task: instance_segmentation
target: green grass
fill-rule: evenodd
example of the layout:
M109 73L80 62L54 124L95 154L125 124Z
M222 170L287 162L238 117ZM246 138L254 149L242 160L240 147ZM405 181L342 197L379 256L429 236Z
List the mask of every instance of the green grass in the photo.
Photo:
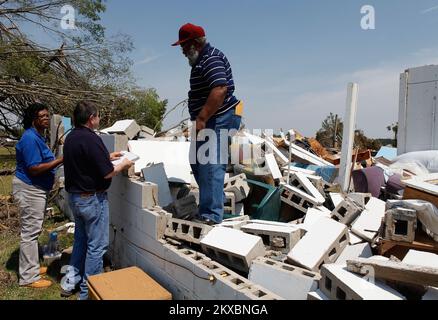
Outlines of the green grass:
M52 280L53 284L50 288L44 289L39 289L23 288L19 287L17 278L18 265L19 241L20 243L19 229L12 231L0 231L0 300L63 300L60 296L60 283L61 277L59 273L62 265L68 264L69 256L64 253L61 260L53 262L48 269L48 273L44 278ZM39 244L42 245L46 244L48 240L49 231L63 225L69 221L62 216L57 216L46 220L44 224L43 231L39 238ZM60 248L63 249L70 247L73 243L73 235L67 233L63 231L58 234ZM76 295L69 298L76 299Z

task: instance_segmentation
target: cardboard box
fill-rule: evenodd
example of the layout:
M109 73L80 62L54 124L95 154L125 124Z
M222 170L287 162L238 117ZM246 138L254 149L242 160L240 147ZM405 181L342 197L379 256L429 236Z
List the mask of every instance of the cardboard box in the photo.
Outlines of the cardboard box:
M138 267L132 267L88 277L89 296L91 300L172 300L172 295Z

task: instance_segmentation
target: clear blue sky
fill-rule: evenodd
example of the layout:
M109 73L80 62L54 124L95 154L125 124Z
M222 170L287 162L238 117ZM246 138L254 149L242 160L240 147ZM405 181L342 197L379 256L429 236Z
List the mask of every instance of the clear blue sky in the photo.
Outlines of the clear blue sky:
M180 49L169 45L177 39L179 27L188 21L205 27L209 42L227 55L231 63L236 84L236 96L244 101L246 106L244 121L249 128L272 129L276 130L294 128L306 135L313 136L324 118L331 112L344 116L347 82L359 83L359 105L357 128L363 129L369 137L386 137L391 136L385 127L398 120L398 106L399 76L406 68L429 64L438 64L438 0L407 1L403 0L283 0L241 0L203 1L199 0L171 1L109 0L102 22L106 26L108 35L121 32L132 36L135 47L132 57L135 62L134 72L140 86L156 88L161 97L169 99L169 108L186 98L189 87L188 81L190 69ZM362 15L360 10L363 5L373 5L376 11L376 30L363 31L360 26ZM188 114L181 115L181 109L171 114L165 122L166 127L174 124Z

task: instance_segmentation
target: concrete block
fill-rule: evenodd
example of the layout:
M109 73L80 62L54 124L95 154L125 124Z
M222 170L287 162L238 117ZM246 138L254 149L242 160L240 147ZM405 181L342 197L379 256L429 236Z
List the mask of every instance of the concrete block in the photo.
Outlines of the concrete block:
M438 288L433 287L429 287L426 293L422 298L422 300L426 300L424 301L430 300L428 301L433 300L433 301L438 300Z
M369 201L372 197L372 194L370 193L349 193L347 196L348 198L352 200L363 208L367 205Z
M335 263L345 265L348 259L349 260L353 260L357 258L369 258L373 256L371 248L369 244L367 243L361 243L359 244L353 245L349 245L343 250L341 254L337 259Z
M232 192L225 192L225 196L224 213L234 214L232 215L236 214L236 198L234 193Z
M320 211L329 215L331 214L331 211L324 206L322 204L321 206L317 206L314 208Z
M156 184L158 187L158 200L160 207L164 207L172 203L173 199L170 191L169 184L163 163L157 163L159 164L154 164L142 169L142 173L145 181Z
M291 175L290 186L296 187L297 188L313 197L317 203L321 204L325 202L325 198L324 197L320 192L314 185L304 174L298 172Z
M374 282L353 273L347 271L345 265L331 264L327 264L322 267L321 272L322 279L320 282L320 289L328 298L335 300L404 300L404 297L398 292L386 285L378 281Z
M321 276L317 273L283 263L270 259L260 257L252 262L249 274L249 280L259 285L288 300L306 300L309 291L313 291L318 289L318 282Z
M275 158L274 154L270 153L266 153L268 154L265 154L265 164L271 174L274 180L275 179L281 179L282 177L282 175L277 162Z
M331 214L331 218L336 221L344 224L348 226L349 225L357 218L362 211L362 208L357 205L356 203L351 200L347 198L344 200L335 207Z
M222 223L217 226L220 227L225 227L240 230L242 226L243 226L247 224L247 221L223 221Z
M198 206L196 202L196 199L194 195L189 195L189 196L179 199L175 201L171 204L165 207L164 209L172 213L172 214L174 218L183 219L188 219L196 217L198 214Z
M336 207L344 200L344 196L342 194L338 193L329 193L330 198L334 206Z
M304 224L307 230L315 223L320 219L323 218L330 218L331 214L331 212L328 213L328 214L321 211L315 208L309 208L305 217Z
M322 291L318 289L319 290L313 291L308 293L307 300L312 301L326 301L330 300Z
M317 271L321 268L323 264L330 263L334 263L348 243L348 230L346 226L328 218L322 218L315 223L289 253L287 257L288 261L292 263L310 270Z
M150 209L139 209L137 219L137 228L141 231L145 233L150 237L157 240L162 239L165 234L168 222L171 218L171 214L167 212L159 207L155 207Z
M351 231L347 232L349 233L349 245L355 245L363 242L364 240L358 237L353 233Z
M399 241L411 243L415 240L415 235L417 227L417 211L403 208L396 208L386 211L385 216L385 239L396 241Z
M303 213L307 213L308 209L322 204L314 198L298 188L287 185L284 185L281 194L281 201L303 212Z
M123 134L127 136L129 140L132 140L141 130L140 126L137 124L135 120L122 120L118 121L112 126L101 131L111 134L114 133L120 134Z
M224 191L227 192L233 192L235 195L235 202L239 202L243 200L248 196L250 189L250 188L246 180L247 179L245 174L241 174L228 179L224 184Z
M102 140L109 153L118 152L127 150L128 142L128 138L126 135L114 134L103 134L99 136Z
M263 244L271 250L275 250L280 251L284 253L288 253L298 242L304 234L302 230L298 228L291 225L287 226L277 226L273 225L252 223L248 223L240 228L240 230L246 233L251 234L258 236L262 238Z
M205 224L197 223L184 220L176 219L172 218L167 221L167 227L164 234L168 237L174 238L186 241L191 243L200 244L201 239L209 232L210 232L213 227L209 226Z
M403 263L412 265L416 265L431 268L437 268L438 270L438 255L433 253L420 251L410 249L407 254L402 261Z
M238 230L220 227L214 227L201 241L201 246L204 253L218 261L228 266L232 266L236 269L246 272L248 271L251 263L256 257L265 255L265 249L261 238L259 237L247 234Z
M382 223L385 213L385 202L373 197L369 201L365 207L365 209L356 220L352 225L351 230L358 236L367 241L372 242L377 235L381 227Z
M259 300L263 301L272 300L284 300L283 298L270 291L263 287L256 285L253 285L246 287L241 290L238 291L236 296L236 300Z
M142 208L152 208L158 205L158 186L155 184L147 182L141 182L139 178L130 178L119 175L112 179L112 183L109 192L117 195L121 198L135 206Z

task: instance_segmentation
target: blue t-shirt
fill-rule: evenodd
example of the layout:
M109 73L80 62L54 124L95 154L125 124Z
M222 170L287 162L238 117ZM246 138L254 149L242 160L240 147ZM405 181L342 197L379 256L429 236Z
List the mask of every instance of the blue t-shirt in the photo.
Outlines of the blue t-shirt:
M209 44L206 44L199 57L198 60L191 70L190 87L188 107L192 122L194 121L206 102L212 89L218 86L227 86L227 93L222 106L217 111L214 115L219 115L224 113L237 105L239 101L234 95L235 87L231 67L229 62L225 55L219 50L213 47Z
M16 146L16 177L27 184L39 187L47 191L51 190L53 186L55 177L55 169L49 171L38 176L31 176L28 171L29 168L55 160L54 155L48 147L45 138L38 133L35 128L31 127L25 131L22 137Z

